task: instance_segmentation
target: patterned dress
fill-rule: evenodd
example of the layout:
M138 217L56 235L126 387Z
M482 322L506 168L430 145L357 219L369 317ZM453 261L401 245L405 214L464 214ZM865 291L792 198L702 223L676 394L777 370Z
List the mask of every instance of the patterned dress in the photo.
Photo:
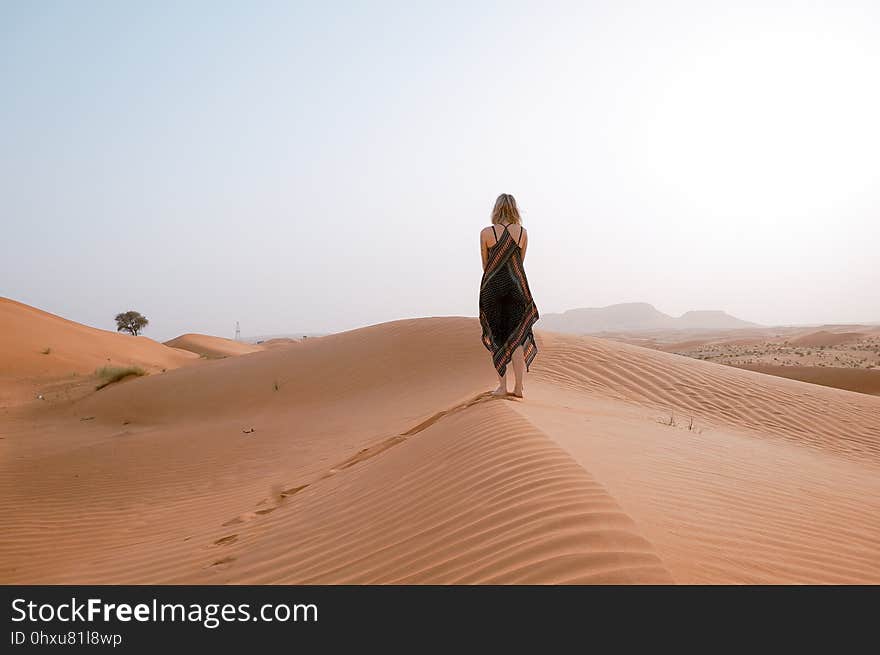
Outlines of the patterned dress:
M479 303L483 345L492 353L494 366L500 376L504 376L508 364L515 349L522 344L527 371L537 353L532 327L539 317L538 311L532 297L524 270L519 242L522 238L522 228L516 242L505 225L500 237L496 236L496 242L488 251L488 261L481 282Z

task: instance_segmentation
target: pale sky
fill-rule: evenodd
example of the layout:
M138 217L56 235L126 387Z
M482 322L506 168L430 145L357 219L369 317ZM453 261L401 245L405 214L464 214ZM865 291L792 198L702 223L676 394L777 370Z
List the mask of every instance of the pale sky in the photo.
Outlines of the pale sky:
M237 319L244 335L336 331L405 317L476 314L481 270L478 237L499 192L515 194L531 237L525 266L541 313L643 300L674 316L691 309L722 309L744 319L767 324L880 321L880 2L754 2L379 2L0 2L0 294L80 322L112 330L117 312L138 309L152 321L145 335L162 340L190 331L231 337Z

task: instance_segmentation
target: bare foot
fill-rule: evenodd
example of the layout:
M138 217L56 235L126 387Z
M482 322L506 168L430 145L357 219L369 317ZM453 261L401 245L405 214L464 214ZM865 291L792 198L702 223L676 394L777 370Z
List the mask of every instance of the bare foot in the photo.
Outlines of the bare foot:
M512 395L518 398L523 398L523 387L515 387L512 393Z
M491 392L493 396L505 396L507 395L507 391L506 387L501 387L500 384L498 388L497 388L492 392Z

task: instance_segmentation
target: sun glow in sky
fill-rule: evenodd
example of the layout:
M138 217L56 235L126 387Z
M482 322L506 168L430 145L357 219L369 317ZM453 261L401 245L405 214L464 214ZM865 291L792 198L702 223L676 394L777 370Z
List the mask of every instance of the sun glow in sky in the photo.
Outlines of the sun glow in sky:
M764 324L880 321L880 3L857 3L610 2L344 3L4 3L0 9L0 213L3 225L0 294L79 321L112 329L114 314L132 307L151 317L147 336L163 339L191 331L230 336L237 319L244 334L332 331L410 316L476 315L480 268L478 236L498 192L516 195L531 237L526 267L541 312L644 300L673 315L692 309L719 309Z

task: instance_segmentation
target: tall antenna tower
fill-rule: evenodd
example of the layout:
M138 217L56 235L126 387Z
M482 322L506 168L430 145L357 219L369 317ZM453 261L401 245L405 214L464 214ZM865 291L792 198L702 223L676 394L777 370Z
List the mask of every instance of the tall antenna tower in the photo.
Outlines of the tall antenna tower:
M240 326L238 321L236 321L235 328L235 341L239 341L241 340L240 331Z

